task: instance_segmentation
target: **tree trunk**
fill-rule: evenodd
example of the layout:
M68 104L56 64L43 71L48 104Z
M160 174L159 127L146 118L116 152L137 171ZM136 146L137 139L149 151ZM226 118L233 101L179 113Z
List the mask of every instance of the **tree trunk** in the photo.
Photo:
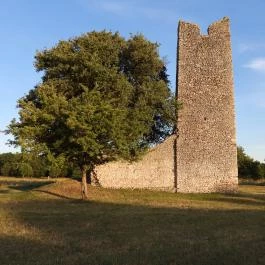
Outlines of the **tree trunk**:
M81 170L82 171L82 175L81 190L82 199L84 200L88 198L87 183L87 177L86 175L87 169L84 165Z

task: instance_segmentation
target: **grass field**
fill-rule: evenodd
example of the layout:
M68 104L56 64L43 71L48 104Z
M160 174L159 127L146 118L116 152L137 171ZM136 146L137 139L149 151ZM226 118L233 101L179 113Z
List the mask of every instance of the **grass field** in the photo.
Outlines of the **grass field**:
M188 264L197 265L218 264L248 265L265 264L265 186L261 183L257 185L241 185L239 193L235 194L189 194L191 195L135 190L113 190L89 187L89 201L83 202L79 199L80 187L79 182L72 180L61 180L54 183L45 180L5 178L0 176L0 265L28 265L51 265L55 264L68 265L79 265L128 264L133 265L144 264Z

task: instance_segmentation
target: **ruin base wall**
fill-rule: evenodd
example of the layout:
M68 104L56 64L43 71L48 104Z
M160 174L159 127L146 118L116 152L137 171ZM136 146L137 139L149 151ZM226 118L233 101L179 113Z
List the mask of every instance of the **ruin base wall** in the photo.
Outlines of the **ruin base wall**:
M175 185L175 136L173 135L164 142L153 148L139 161L130 163L123 161L117 161L108 163L97 167L96 169L96 173L99 185L106 188L116 188L149 189L170 191L174 191Z

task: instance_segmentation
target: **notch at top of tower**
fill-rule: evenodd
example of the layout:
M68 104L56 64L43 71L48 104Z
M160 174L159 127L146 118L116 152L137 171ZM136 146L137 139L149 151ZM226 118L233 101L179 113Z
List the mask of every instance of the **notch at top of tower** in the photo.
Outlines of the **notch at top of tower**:
M225 17L213 23L208 27L207 31L208 35L205 35L201 33L201 30L199 25L198 24L182 21L180 19L179 24L179 33L183 32L188 35L206 36L217 35L221 35L225 33L229 33L230 31L229 25L230 21L228 17Z
M228 17L225 17L220 20L213 23L208 27L208 35L214 35L218 34L229 33L230 31L230 26L229 28L230 21Z

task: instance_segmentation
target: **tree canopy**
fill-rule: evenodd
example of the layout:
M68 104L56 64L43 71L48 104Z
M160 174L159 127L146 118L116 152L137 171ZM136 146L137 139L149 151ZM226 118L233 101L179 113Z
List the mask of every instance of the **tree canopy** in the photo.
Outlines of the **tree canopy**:
M66 41L61 41L52 48L37 52L35 59L36 70L43 73L42 81L26 95L18 101L19 115L19 120L12 120L8 131L14 135L15 139L12 143L20 145L25 152L37 152L41 154L49 154L54 157L61 156L79 166L83 173L84 196L86 196L86 184L84 180L87 170L90 174L96 165L111 160L119 158L130 160L135 159L151 144L159 142L172 132L175 121L176 102L174 96L170 91L165 62L160 57L158 51L159 44L148 41L143 35L133 35L127 40L116 33L103 31L98 33L94 31Z
M238 168L238 173L240 178L247 178L256 179L265 178L265 163L262 163L256 160L255 160L245 153L245 149L244 151L243 147L240 146L237 148Z

